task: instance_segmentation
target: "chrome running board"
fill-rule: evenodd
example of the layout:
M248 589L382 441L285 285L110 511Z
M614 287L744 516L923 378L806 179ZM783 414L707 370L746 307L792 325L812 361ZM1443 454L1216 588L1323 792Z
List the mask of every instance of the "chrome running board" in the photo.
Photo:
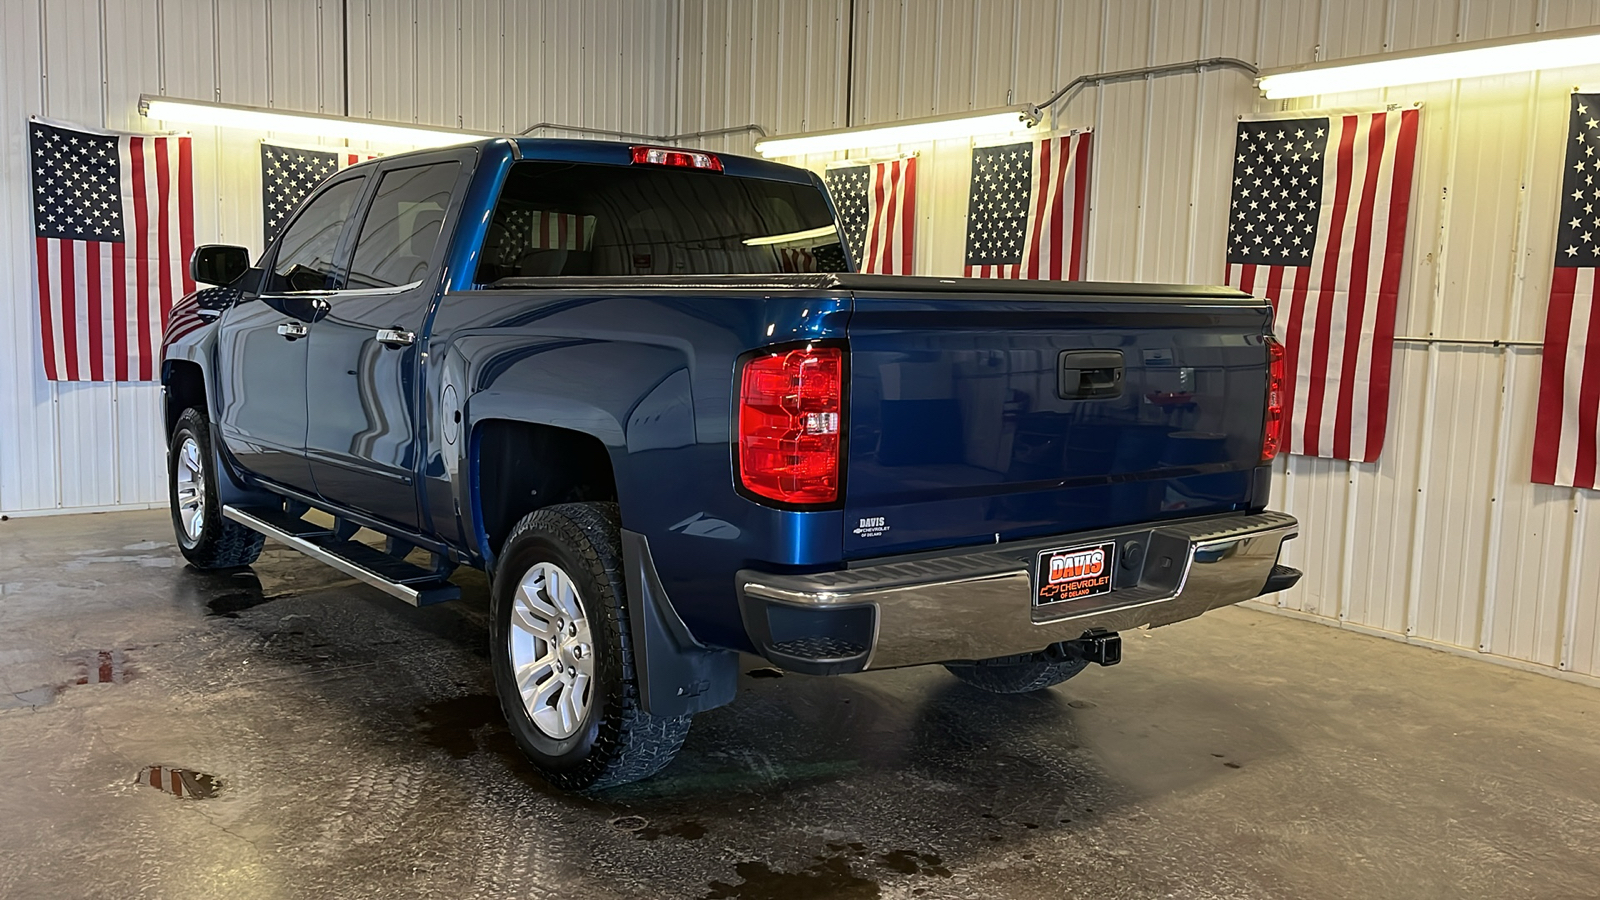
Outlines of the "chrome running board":
M222 511L226 518L276 540L318 561L415 606L421 606L458 599L460 595L459 587L445 580L439 573L420 567L362 543L348 540L338 540L331 530L289 514L280 509L267 507L243 508L225 505Z

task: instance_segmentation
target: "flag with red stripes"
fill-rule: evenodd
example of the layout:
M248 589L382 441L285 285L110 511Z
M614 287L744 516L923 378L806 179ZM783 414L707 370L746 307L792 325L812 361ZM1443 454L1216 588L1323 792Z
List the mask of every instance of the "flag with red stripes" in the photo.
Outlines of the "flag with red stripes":
M29 122L29 154L41 338L46 378L55 381L154 381L164 321L175 301L194 288L186 267L195 242L191 140L188 136L123 134L58 124L35 118Z
M1594 155L1600 142L1600 93L1573 93L1552 282L1546 327L1534 441L1532 482L1592 489L1600 482L1600 317L1596 308L1596 271L1600 262L1600 187L1595 183L1600 171L1600 158Z
M263 232L264 244L269 244L284 228L303 199L325 179L348 166L376 158L376 154L345 149L307 148L261 142Z
M868 163L850 162L827 167L825 178L859 272L879 274L913 274L916 225L916 156Z
M535 251L560 250L591 251L596 225L596 217L545 210L517 207L499 215L488 239L488 248L500 259L518 260Z
M1241 121L1237 131L1226 255L1228 283L1273 303L1276 334L1285 346L1288 377L1285 407L1289 453L1366 462L1378 459L1384 442L1389 404L1394 330L1405 253L1420 111L1410 110Z
M1084 132L1030 142L973 148L964 273L969 277L1024 279L1076 280L1082 278L1087 226L1091 132Z

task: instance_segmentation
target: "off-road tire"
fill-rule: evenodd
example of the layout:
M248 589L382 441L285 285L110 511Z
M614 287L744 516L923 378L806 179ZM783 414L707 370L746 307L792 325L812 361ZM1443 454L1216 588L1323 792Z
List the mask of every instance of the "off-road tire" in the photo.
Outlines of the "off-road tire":
M254 563L260 555L265 539L263 535L235 522L223 518L217 485L216 456L212 452L210 424L203 410L191 407L180 415L169 441L167 467L169 479L169 500L177 542L184 558L197 569L210 570L244 567ZM187 533L180 514L178 492L178 454L186 439L191 438L197 443L203 465L202 474L205 484L204 516L200 535L194 540Z
M617 504L606 502L556 504L531 513L517 523L505 543L494 573L491 607L491 665L502 709L516 743L552 785L565 790L591 790L617 786L650 777L665 768L679 751L690 728L691 716L657 717L643 711L626 607L626 592ZM555 563L576 583L583 612L590 625L595 655L595 685L585 720L573 736L556 741L537 728L524 705L514 672L509 641L515 592L525 573L539 562Z
M1018 657L1005 657L968 664L946 664L947 670L961 680L972 686L992 693L1007 694L1027 693L1048 688L1066 681L1083 671L1088 665L1088 661L1071 659L1055 661L1025 655Z

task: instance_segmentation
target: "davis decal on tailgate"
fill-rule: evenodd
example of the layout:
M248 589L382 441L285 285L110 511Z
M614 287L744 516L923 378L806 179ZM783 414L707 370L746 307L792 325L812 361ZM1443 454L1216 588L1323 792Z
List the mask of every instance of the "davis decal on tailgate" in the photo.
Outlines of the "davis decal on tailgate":
M1037 583L1038 587L1036 602L1040 605L1062 601L1086 598L1109 593L1112 589L1112 576L1115 548L1114 541L1100 544L1059 550L1049 550L1041 552L1038 559Z

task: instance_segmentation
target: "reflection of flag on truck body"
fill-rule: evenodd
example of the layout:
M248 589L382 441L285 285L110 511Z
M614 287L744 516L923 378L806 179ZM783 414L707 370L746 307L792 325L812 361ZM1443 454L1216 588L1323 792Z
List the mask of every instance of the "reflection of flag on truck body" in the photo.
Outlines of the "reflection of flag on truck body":
M1596 446L1600 446L1600 315L1596 314L1596 273L1600 258L1600 188L1595 184L1600 168L1600 156L1595 155L1596 144L1600 144L1600 93L1574 93L1572 100L1552 283L1546 327L1534 441L1532 480L1537 483L1595 489L1600 469Z
M1285 346L1289 377L1285 403L1290 453L1367 462L1377 460L1385 438L1395 318L1405 246L1417 137L1419 110L1240 122L1237 130L1227 248L1227 283L1271 301L1275 310L1275 332Z
M264 244L272 241L286 224L303 199L324 180L345 167L376 158L375 154L346 150L300 148L273 144L263 141L261 147L263 202L263 230Z
M35 120L29 122L29 155L43 359L47 379L62 381L153 381L165 318L176 300L193 288L186 265L195 244L191 138L184 136L151 136L92 131Z
M826 169L825 180L860 272L880 274L913 274L915 232L916 156L872 163L848 163Z
M1082 278L1084 249L1086 244L1091 132L1086 132L1036 141L973 149L966 246L965 274L970 277L1025 279L1075 280Z

